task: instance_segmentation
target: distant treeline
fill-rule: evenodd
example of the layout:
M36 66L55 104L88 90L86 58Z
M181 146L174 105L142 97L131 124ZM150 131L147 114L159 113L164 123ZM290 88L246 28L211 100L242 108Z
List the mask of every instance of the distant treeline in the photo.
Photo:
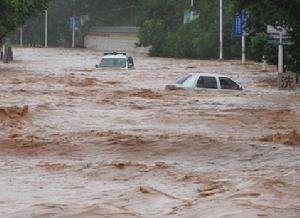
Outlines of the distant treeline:
M195 0L193 9L190 5L190 1L174 0L144 0L142 4L140 21L141 19L140 43L144 46L151 46L151 54L156 56L179 57L202 58L217 58L219 50L219 0ZM247 57L256 61L261 61L263 56L271 63L277 63L277 45L269 44L267 33L267 25L281 26L290 30L291 39L288 40L293 44L285 46L285 62L290 70L300 71L299 64L300 46L299 25L300 19L299 15L300 7L300 0L223 0L224 8L224 54L225 58L235 58L241 56L241 39L232 37L232 19L235 13L243 10L247 12L249 16L246 29L247 35ZM193 11L200 17L187 25L182 23L184 12L188 10Z
M22 24L31 17L40 14L43 10L47 8L47 4L50 0L15 0L1 0L0 3L0 44L5 36L15 30L15 28Z
M83 37L90 28L94 26L107 26L126 25L133 26L137 25L137 16L136 9L137 7L136 0L84 0L86 1L78 0L52 0L49 5L48 12L48 44L51 46L71 46L71 40L70 17L76 17L80 24L78 29L76 32L76 46L83 46ZM23 40L25 44L44 44L44 15L42 14L39 16L28 20L23 27ZM18 38L18 32L16 32L15 38Z

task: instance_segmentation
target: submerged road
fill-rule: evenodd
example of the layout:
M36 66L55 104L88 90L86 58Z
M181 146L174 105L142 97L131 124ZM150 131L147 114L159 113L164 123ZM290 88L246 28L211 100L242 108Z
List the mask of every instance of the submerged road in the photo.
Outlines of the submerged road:
M300 92L277 91L275 67L268 65L268 73L262 72L260 64L250 63L242 67L238 61L212 61L154 58L134 53L136 69L132 70L103 70L93 68L101 56L100 52L77 49L73 50L53 48L45 49L17 48L13 64L0 64L0 217L242 217L299 217L299 182L300 108ZM241 92L205 90L195 91L165 90L165 85L170 84L186 73L195 71L220 72L240 82L246 90Z

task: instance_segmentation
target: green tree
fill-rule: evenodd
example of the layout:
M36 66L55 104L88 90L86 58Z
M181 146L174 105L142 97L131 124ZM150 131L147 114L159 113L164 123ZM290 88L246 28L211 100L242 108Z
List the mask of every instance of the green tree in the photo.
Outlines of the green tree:
M190 1L174 0L139 0L139 11L143 11L140 16L141 28L139 38L142 46L151 46L150 54L154 55L176 57L209 58L213 58L217 57L219 44L219 8L218 1L203 0L199 1L195 1L195 4L193 8L190 7ZM233 57L237 56L240 49L239 41L231 36L231 26L232 16L234 12L234 5L232 1L226 0L225 5L224 19L225 27L225 37L224 41L226 56L229 57ZM183 24L183 15L186 10L192 10L199 14L199 18L188 24Z
M38 15L38 14L42 13L42 11L46 9L48 1L50 0L1 0L0 3L0 42L4 36L12 31L17 27L23 24L26 20L32 16Z
M300 64L299 60L300 56L300 13L299 15L300 7L300 0L236 0L235 2L237 11L243 9L248 11L250 16L247 25L250 38L254 37L256 42L257 37L256 33L266 33L267 25L280 26L290 30L291 40L294 44L292 46L286 47L287 58L286 62L288 63L290 69L296 71L300 72ZM266 50L272 50L270 47ZM272 58L276 63L276 59Z
M99 26L110 26L125 25L132 26L137 24L136 8L137 4L136 5L137 0L83 0L54 0L49 4L48 13L48 35L49 45L55 46L59 45L70 46L71 42L71 32L69 26L69 19L72 15L78 18L86 14L89 18L79 29L76 34L76 44L79 45L83 42L83 37L92 27ZM41 41L43 32L44 24L43 17L38 17L30 20L26 23L26 27L24 31L25 42L36 41Z

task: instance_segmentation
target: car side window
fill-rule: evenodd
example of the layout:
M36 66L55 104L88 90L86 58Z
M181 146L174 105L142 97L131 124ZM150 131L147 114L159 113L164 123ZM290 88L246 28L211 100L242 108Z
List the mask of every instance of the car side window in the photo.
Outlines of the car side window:
M239 89L239 85L233 81L229 78L224 77L220 77L219 79L220 81L221 89L226 89L237 90Z
M197 88L203 88L212 89L216 89L218 88L217 83L217 81L215 77L201 76L200 76L197 83Z

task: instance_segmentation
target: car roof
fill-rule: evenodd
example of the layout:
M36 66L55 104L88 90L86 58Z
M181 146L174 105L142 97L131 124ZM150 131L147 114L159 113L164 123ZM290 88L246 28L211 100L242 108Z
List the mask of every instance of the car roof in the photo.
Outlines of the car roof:
M122 58L128 58L127 53L125 52L112 51L110 52L104 52L103 56L101 57L104 58L111 58L109 59L114 58L119 58L117 59Z
M212 73L200 72L191 72L193 73L189 73L189 75L197 76L201 76L214 77L222 77L231 78L229 77L228 76L216 73Z
M127 58L127 56L123 54L118 54L114 55L108 54L110 55L105 55L101 58L118 58L116 59L123 58Z

